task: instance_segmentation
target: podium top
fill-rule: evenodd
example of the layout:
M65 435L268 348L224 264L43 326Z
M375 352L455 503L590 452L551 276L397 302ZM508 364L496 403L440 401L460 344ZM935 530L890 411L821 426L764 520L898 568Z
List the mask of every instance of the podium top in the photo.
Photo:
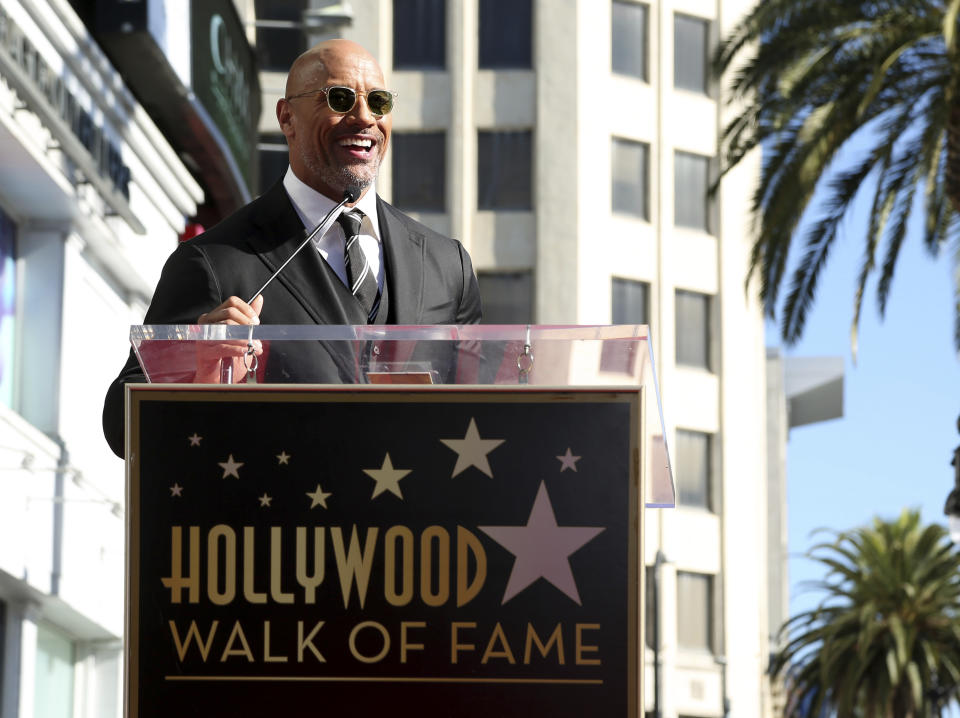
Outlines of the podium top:
M147 380L152 383L217 383L390 384L527 385L548 387L645 387L648 391L646 416L648 431L648 506L673 506L675 495L649 331L646 325L443 325L421 326L372 325L216 325L132 325L129 339Z

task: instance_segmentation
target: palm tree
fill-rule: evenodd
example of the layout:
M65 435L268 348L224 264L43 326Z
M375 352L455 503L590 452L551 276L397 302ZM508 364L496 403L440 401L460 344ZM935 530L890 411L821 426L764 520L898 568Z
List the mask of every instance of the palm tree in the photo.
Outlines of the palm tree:
M793 273L781 320L781 335L789 344L800 338L820 274L846 214L860 190L874 194L853 307L852 346L856 353L856 332L866 285L881 259L877 296L880 313L884 313L898 255L907 234L908 220L922 196L924 245L934 254L957 233L960 204L960 55L958 15L960 0L761 0L721 43L714 57L714 73L719 77L733 70L731 102L737 114L722 133L721 177L757 146L764 146L763 168L751 205L757 224L748 279L759 271L761 297L768 315L774 318L792 239L820 183L819 213L801 241L804 255ZM867 148L859 159L842 169L830 166L842 147L853 144ZM960 241L955 252L956 280L955 343L960 351Z
M873 526L835 534L835 541L815 546L808 554L827 568L826 578L813 585L826 593L818 607L790 618L781 630L785 646L773 657L772 672L784 680L787 693L785 718L825 715L883 718L939 715L941 706L960 695L960 554L948 540L945 529L938 525L921 526L918 512L905 510L896 521L874 520Z

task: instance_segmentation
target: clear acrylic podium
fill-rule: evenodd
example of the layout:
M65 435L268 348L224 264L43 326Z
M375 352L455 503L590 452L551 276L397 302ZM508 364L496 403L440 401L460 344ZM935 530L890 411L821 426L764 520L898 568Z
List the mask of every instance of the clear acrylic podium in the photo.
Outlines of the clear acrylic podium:
M149 383L127 385L127 588L125 716L133 718L173 715L300 715L315 709L368 716L408 705L424 716L643 716L644 508L674 506L674 492L652 353L646 326L133 326L130 340Z
M648 393L645 410L648 443L646 447L646 507L674 507L675 493L668 448L663 436L663 414L648 327L644 325L531 326L523 325L407 326L370 326L269 325L253 327L218 325L131 326L130 341L149 383L225 383L247 385L251 376L260 384L366 384L521 385L547 387L645 387ZM233 360L217 358L227 349L235 355Z

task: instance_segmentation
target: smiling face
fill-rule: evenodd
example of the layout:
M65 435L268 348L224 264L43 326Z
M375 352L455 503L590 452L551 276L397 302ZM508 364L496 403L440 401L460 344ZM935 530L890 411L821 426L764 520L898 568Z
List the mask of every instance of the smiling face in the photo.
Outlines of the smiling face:
M338 203L347 187L360 187L364 194L375 178L389 142L392 122L389 114L379 117L370 112L365 93L385 87L382 72L373 57L359 45L345 40L334 40L319 44L299 57L294 64L287 79L286 98L277 101L277 119L288 143L291 169L304 183ZM354 107L346 113L337 113L330 109L325 94L318 92L301 97L293 96L326 88L340 86L351 88L359 94Z

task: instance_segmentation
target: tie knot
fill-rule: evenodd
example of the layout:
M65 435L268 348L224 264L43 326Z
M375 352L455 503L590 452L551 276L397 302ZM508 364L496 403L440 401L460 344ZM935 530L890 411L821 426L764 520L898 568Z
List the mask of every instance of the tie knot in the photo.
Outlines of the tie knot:
M359 210L353 209L351 210L342 212L337 219L343 229L347 239L358 235L364 214Z

